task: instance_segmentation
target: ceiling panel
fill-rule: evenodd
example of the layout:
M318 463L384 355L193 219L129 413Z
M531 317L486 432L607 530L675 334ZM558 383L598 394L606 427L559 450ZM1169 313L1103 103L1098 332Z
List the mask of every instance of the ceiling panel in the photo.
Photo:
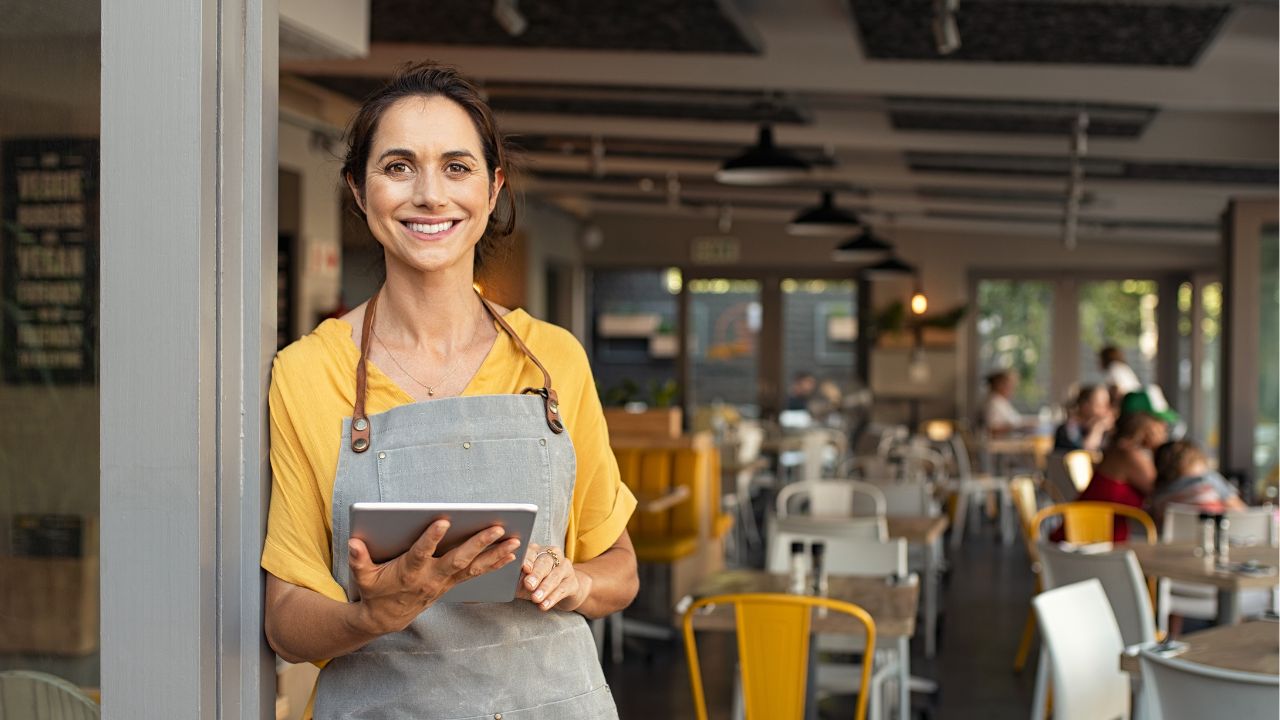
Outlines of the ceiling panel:
M943 57L937 51L932 30L933 8L932 0L849 0L865 56L885 60L928 60L1017 63L1092 64L1142 66L1189 66L1195 63L1230 11L1226 4L1092 2L1036 0L963 0L955 16L961 41L960 49Z
M747 54L759 54L760 48L752 30L737 14L730 0L557 0L494 2L487 0L371 0L371 41L378 42L572 49ZM514 8L527 23L523 32L513 37L495 18L493 8L502 3Z

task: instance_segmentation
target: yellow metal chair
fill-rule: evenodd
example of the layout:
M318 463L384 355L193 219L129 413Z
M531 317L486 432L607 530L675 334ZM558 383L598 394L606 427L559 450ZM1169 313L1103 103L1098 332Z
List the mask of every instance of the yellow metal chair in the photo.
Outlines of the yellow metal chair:
M1032 520L1030 530L1030 540L1033 545L1039 542L1041 525L1049 517L1062 516L1064 525L1065 541L1080 544L1112 541L1115 516L1120 515L1137 521L1145 528L1147 544L1155 544L1157 540L1157 531L1153 520L1147 513L1137 508L1117 503L1093 501L1077 501L1052 505L1039 511Z
M874 620L863 608L850 603L819 597L771 593L743 593L712 596L695 601L683 615L683 631L697 716L698 720L707 720L708 716L693 628L694 617L701 608L713 605L726 605L735 608L738 649L746 720L800 720L804 717L807 685L811 618L815 607L850 615L862 623L865 631L865 658L874 657L876 633ZM872 662L862 662L860 689L854 720L866 720L867 694L871 684Z
M1036 578L1035 583L1034 594L1038 594L1043 590L1040 576L1039 555L1038 548L1032 537L1031 529L1038 511L1035 481L1029 476L1019 476L1011 479L1010 486L1012 501L1018 514L1022 537ZM1021 673L1025 666L1036 630L1036 618L1030 607L1015 657L1014 670Z

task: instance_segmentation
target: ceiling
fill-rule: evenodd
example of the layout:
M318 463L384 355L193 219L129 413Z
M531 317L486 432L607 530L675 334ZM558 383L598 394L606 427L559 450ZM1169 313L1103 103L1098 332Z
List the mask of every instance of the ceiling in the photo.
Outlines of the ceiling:
M871 221L945 230L1059 234L1066 199L1072 128L1081 110L1090 118L1080 215L1081 238L1091 235L1182 243L1215 243L1220 214L1231 196L1275 194L1278 178L1277 3L1180 0L963 0L954 15L962 46L949 56L939 55L934 42L932 0L569 0L557 3L516 0L527 29L514 38L494 19L492 2L371 0L371 51L366 59L286 62L283 70L354 104L402 62L430 58L454 64L481 82L505 129L524 150L532 175L528 190L580 214L711 215L731 205L734 217L782 222L816 201L821 187L836 189L838 202ZM773 122L777 143L815 163L812 178L797 186L750 188L719 186L712 177L720 162L753 142L760 122Z

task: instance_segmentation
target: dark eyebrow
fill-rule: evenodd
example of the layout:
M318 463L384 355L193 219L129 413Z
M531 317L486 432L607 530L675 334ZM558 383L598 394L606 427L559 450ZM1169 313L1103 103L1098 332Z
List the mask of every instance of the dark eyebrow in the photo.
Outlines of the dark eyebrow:
M454 150L443 153L442 158L447 160L461 158L468 158L473 161L477 161L477 158L470 152L466 150Z
M411 159L415 157L414 151L404 148L390 148L382 153L377 160L378 164L389 157L403 157Z

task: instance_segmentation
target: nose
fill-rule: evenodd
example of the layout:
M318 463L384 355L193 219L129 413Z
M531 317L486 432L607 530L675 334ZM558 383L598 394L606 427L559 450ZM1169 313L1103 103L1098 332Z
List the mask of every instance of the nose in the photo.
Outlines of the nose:
M431 208L440 207L447 201L444 191L444 178L437 173L428 171L418 173L414 184L412 200L416 206Z

